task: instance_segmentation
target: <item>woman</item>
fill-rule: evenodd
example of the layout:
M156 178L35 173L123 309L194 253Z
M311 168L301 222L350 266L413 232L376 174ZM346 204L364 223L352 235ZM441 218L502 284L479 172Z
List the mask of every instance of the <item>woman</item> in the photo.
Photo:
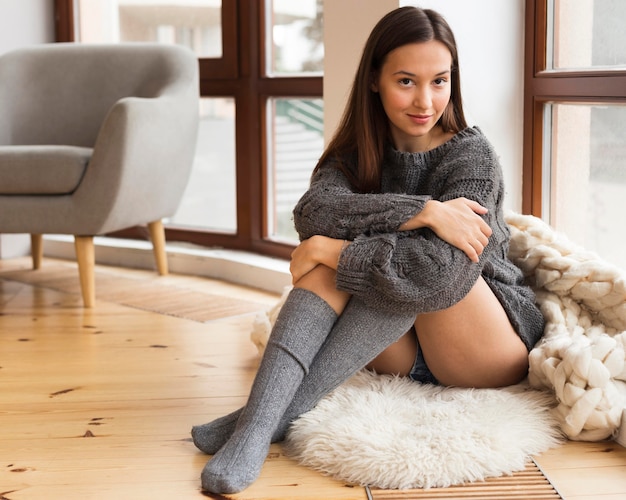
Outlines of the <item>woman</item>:
M502 215L503 187L502 172L493 148L478 128L467 128L462 107L457 50L453 34L444 19L436 12L406 6L390 12L375 26L366 44L342 122L314 171L310 188L294 209L294 221L302 243L292 253L291 270L294 287L283 306L271 334L245 408L192 430L195 445L214 455L202 472L202 488L222 494L243 490L257 478L271 442L282 439L291 421L313 407L322 397L365 366L378 372L408 376L417 381L468 387L501 387L519 382L528 372L528 352L542 335L543 321L531 291L522 285L522 274L507 258L509 232Z

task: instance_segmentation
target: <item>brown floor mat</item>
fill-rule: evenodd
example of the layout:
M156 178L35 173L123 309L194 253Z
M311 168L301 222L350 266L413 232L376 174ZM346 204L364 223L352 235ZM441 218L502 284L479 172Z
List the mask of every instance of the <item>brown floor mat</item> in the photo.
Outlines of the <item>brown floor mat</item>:
M525 470L516 472L511 475L488 479L483 482L468 483L463 485L445 488L434 488L423 490L390 490L368 489L368 500L415 500L426 499L430 500L443 499L469 499L492 500L558 500L562 498L535 463L530 461Z
M96 299L124 305L135 308L202 322L263 311L266 307L262 304L174 286L170 284L161 284L157 275L151 280L129 278L97 269L96 267ZM61 263L59 264L47 264L35 271L31 269L7 271L0 272L0 278L74 294L80 294L77 266L69 264Z

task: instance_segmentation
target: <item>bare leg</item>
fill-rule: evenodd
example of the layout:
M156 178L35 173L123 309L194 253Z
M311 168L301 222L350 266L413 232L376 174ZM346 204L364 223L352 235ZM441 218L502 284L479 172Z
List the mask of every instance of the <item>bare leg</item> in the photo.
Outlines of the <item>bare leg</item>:
M413 328L402 336L399 340L388 347L365 367L380 374L389 374L403 376L408 376L414 364L417 353L417 339L415 330Z
M306 289L314 293L327 302L339 316L342 313L351 296L348 293L338 290L335 283L336 271L323 265L319 265L314 269L303 277L293 286Z
M425 360L434 376L443 384L465 387L499 387L517 383L526 376L528 368L528 352L524 344L511 325L505 312L500 303L484 280L480 278L465 298L452 307L445 310L421 315L416 320L416 329Z
M464 299L448 309L419 315L415 322L419 344L427 364L433 374L442 384L463 387L497 387L515 384L525 377L528 369L528 351L510 323L503 308L484 280L480 278ZM388 348L369 364L369 368L381 373L409 375L417 350L413 332L408 333Z

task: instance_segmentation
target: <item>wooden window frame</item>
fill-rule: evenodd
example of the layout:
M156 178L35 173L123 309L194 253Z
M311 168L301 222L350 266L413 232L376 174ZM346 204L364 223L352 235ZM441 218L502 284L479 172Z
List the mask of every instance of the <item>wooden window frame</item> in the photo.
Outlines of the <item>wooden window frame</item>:
M542 217L542 184L544 140L544 114L545 106L551 103L575 103L594 104L599 103L626 104L626 70L601 70L579 71L546 69L546 53L548 26L548 0L526 0L525 9L525 54L523 168L523 199L522 212Z
M267 196L266 117L267 100L274 97L292 97L315 98L323 96L323 76L299 77L277 77L265 75L264 56L265 23L263 13L264 2L257 0L222 0L223 55L221 59L199 59L200 78L199 89L201 97L234 97L236 108L235 133L236 147L237 234L229 234L166 226L166 238L170 241L185 241L207 247L220 247L248 251L288 259L295 245L272 241L267 234ZM74 41L74 21L73 0L55 0L55 20L56 40L61 43ZM115 233L116 236L146 238L148 232L140 227Z

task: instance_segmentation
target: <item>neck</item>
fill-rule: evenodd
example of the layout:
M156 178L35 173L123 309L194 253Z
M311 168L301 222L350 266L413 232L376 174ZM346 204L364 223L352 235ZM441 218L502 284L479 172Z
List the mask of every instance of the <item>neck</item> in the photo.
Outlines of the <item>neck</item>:
M423 137L423 141L419 141L425 146L419 145L416 152L424 152L428 151L437 145L437 138L439 137L438 128L439 127L435 126Z

